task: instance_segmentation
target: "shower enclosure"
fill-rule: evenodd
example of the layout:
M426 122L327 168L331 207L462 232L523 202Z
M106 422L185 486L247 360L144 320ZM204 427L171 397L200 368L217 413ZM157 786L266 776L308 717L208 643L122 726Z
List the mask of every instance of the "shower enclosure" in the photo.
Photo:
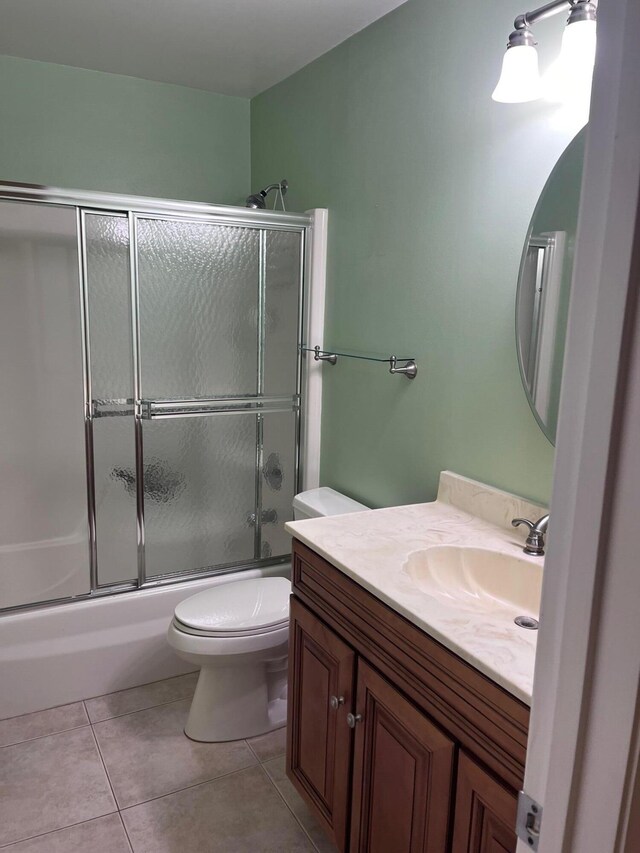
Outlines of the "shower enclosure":
M291 544L283 531L299 481L305 257L312 219L306 215L2 185L0 193L0 610L17 610L37 604L83 599L286 562Z

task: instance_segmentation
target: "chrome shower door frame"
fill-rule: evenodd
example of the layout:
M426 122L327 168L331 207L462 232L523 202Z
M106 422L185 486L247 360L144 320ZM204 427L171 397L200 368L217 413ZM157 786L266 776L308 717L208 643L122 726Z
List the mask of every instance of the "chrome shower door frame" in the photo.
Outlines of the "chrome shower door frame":
M215 215L194 217L183 213L172 217L165 211L129 211L131 302L134 381L134 408L135 430L137 529L138 541L138 570L137 587L144 588L160 585L169 581L201 577L286 562L288 556L262 559L262 512L263 416L269 412L291 412L295 414L294 491L299 491L300 475L300 417L302 338L302 318L304 314L305 227L286 226L282 223L268 227L263 223L247 224L243 208L238 222L233 222L228 215L222 219ZM156 400L146 399L143 388L140 316L140 286L138 236L138 220L193 222L256 229L259 234L259 259L256 394L229 398L215 396L188 401L181 398ZM256 414L255 504L254 521L254 555L253 560L222 564L190 572L180 571L148 576L146 552L143 421L172 418L217 416L230 413ZM264 368L265 363L266 242L268 230L293 231L300 234L298 309L296 384L295 394L289 398L265 396Z
M294 490L299 491L301 481L300 434L303 381L302 351L308 272L309 235L313 220L311 215L262 210L106 193L87 192L13 183L0 183L0 199L45 204L76 209L79 259L78 273L82 352L88 520L90 592L67 599L58 599L10 608L3 612L47 606L221 574L285 563L287 557L261 559L261 526L262 430L263 415L269 412L293 412L295 416ZM137 221L143 218L252 228L260 231L260 260L257 395L238 398L212 398L193 400L146 400L142 393L137 235ZM256 520L254 557L251 561L189 572L179 572L147 578L145 551L143 421L181 417L204 417L222 413L227 412L251 412L257 416L256 459ZM92 395L87 249L85 218L87 214L112 215L129 219L129 264L133 369L133 400L94 401ZM136 464L137 579L101 586L98 575L93 422L95 417L127 414L133 406ZM265 296L266 274L266 235L273 229L300 233L300 243L295 394L291 397L264 397Z

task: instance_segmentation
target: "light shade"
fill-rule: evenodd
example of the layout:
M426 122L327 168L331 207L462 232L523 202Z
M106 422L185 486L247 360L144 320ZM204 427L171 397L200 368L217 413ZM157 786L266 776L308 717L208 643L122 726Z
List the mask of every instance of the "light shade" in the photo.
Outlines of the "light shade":
M596 20L581 20L576 22L569 22L564 29L560 56L550 67L544 76L543 84L545 96L548 100L567 104L574 102L589 102L596 49Z
M540 98L542 94L542 85L539 73L537 50L531 45L516 45L508 48L503 59L501 76L492 95L493 100L506 103L528 102Z
M566 26L563 34L560 58L561 63L567 68L572 70L577 75L586 74L590 75L594 67L596 48L596 20L581 20L574 22L569 22Z

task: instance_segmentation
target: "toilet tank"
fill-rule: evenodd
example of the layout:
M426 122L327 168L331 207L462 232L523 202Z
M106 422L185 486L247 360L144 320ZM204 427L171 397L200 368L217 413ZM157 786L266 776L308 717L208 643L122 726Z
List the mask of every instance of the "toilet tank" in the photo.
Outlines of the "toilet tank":
M298 520L366 511L368 507L328 487L322 487L302 492L294 497L293 502L294 519Z

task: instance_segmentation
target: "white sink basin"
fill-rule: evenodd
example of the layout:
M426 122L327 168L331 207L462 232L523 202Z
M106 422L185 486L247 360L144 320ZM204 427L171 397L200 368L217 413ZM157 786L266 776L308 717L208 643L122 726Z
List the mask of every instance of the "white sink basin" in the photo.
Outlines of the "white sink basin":
M418 588L431 595L446 599L452 607L479 612L493 612L502 611L510 616L525 615L539 618L542 577L542 564L520 558L514 555L482 548L441 545L411 553L403 567Z

